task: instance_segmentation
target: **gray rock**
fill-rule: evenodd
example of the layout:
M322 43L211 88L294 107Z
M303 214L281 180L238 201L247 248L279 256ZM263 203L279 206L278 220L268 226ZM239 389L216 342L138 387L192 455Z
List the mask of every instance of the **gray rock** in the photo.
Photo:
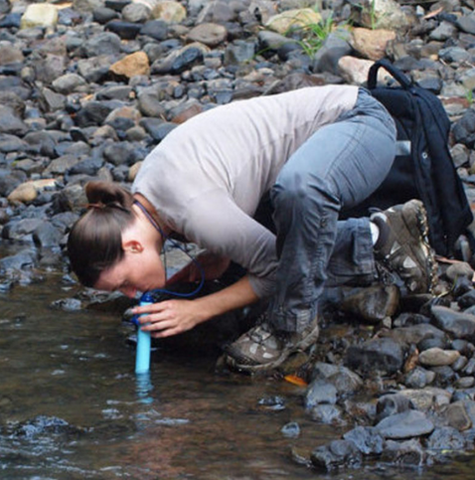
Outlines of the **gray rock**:
M430 33L429 38L432 40L440 41L444 41L455 36L457 32L457 29L453 23L447 21L443 21Z
M17 117L12 109L6 106L0 105L0 134L10 134L20 136L20 137L26 134L28 130L28 126L19 118Z
M360 345L349 347L346 353L345 361L348 367L360 371L367 372L382 372L391 374L401 369L404 362L404 352L402 346L391 338L377 338L368 341Z
M48 222L42 222L33 232L33 240L36 245L44 248L59 247L60 242L63 236L63 232L58 229Z
M104 7L98 7L100 8L96 8L93 12L93 20L101 24L105 24L110 21L119 18L119 13L114 10L110 8Z
M165 21L159 20L150 20L145 23L142 27L140 31L140 35L147 36L159 41L163 41L167 38L168 30L168 26ZM153 61L152 59L149 60Z
M341 408L336 405L325 403L316 405L308 411L312 419L320 424L329 425L337 425L341 426L346 423L342 416L342 412Z
M439 427L441 428L436 428L427 440L426 447L431 450L446 451L463 450L466 446L465 437L456 429L452 427Z
M224 60L225 65L233 65L240 64L253 58L255 54L255 43L243 40L236 40L227 46L225 51Z
M450 426L460 431L466 430L472 427L472 420L469 415L465 406L464 401L456 401L448 406L445 412L445 416L449 425Z
M339 397L342 397L354 394L363 387L364 383L360 376L343 366L340 366L327 363L317 362L315 365L311 375L312 380L324 380L334 385L337 391Z
M85 57L96 57L100 55L116 55L120 53L121 49L121 41L119 36L114 33L110 32L101 32L86 41L82 47L82 52Z
M468 314L464 313L456 312L446 307L434 306L436 307L432 307L432 312L434 319L434 324L438 327L460 339L475 340L475 315Z
M379 398L376 405L376 421L379 422L385 418L410 410L414 409L414 405L408 397L402 395L396 394L387 394Z
M434 425L424 412L421 412L417 410L407 410L407 411L386 417L377 424L375 428L376 430L382 437L394 440L400 440L413 437L418 437L432 433L434 429Z
M454 136L454 140L458 143L461 143L465 145L470 148L473 148L475 141L475 110L469 107L465 112L461 118L454 123L452 130Z
M34 265L35 261L36 255L34 251L30 249L24 249L19 252L13 255L1 258L0 261L0 273L4 274L15 270L20 271L24 269L30 268Z
M386 336L390 338L396 342L404 345L419 344L424 340L433 339L438 342L446 340L444 332L432 325L423 323L416 325L394 329L384 334Z
M1 234L2 238L13 241L32 242L33 240L33 233L43 222L43 220L39 218L24 218L26 219L13 220L6 224L3 228Z
M316 448L311 455L311 460L314 467L320 469L327 471L331 471L337 468L346 467L359 467L362 462L362 454L354 444L353 442L345 440L334 440L328 445Z
M433 382L435 378L435 372L429 371L418 366L407 373L404 379L404 384L409 388L416 388L420 389L425 387Z
M51 84L55 91L62 94L67 95L76 92L86 92L90 89L86 81L82 76L73 73L63 75L55 79Z
M364 455L378 455L382 453L384 444L384 438L376 431L374 427L367 427L359 426L347 432L343 436L344 439L353 443L360 452Z
M424 351L420 353L419 357L419 361L421 365L428 367L451 365L460 357L460 353L456 350L444 350L436 347Z
M299 424L296 422L290 422L283 426L281 430L282 434L287 438L297 438L300 436L300 432L301 432Z
M464 49L459 47L450 47L439 50L439 57L444 61L450 63L459 63L467 61L471 58L471 54Z
M456 23L459 28L463 31L470 34L475 34L475 14L473 13L472 13L468 15L463 15L459 18L458 19Z
M352 48L348 40L349 40L348 34L340 31L333 32L325 40L323 45L315 55L312 61L312 70L315 72L329 72L338 75L340 71L338 63L341 58L352 53Z
M308 411L319 404L324 403L334 405L337 400L337 391L336 387L332 384L328 382L321 380L316 380L311 382L306 392L305 397L305 407Z
M385 449L382 456L382 461L389 462L394 465L413 466L419 467L425 464L426 458L426 454L418 439L413 439L401 442L390 440L385 442Z
M127 22L138 23L144 23L149 19L151 12L150 8L146 5L142 3L130 3L124 7L122 11L122 15L123 19Z
M109 71L110 66L115 62L116 58L111 55L99 55L91 58L84 59L80 59L77 63L78 73L83 77L90 83L97 83L104 79L107 75Z

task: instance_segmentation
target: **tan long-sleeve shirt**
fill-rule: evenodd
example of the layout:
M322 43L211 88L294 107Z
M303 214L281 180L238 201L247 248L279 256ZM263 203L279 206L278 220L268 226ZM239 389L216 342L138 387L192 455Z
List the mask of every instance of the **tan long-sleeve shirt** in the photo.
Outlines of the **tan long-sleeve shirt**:
M171 228L199 246L217 254L228 257L247 269L252 287L258 296L263 297L272 293L277 262L275 247L275 236L252 218L262 197L273 185L282 167L292 154L318 129L337 120L341 114L353 108L357 100L358 88L353 86L325 86L305 88L277 95L238 101L211 109L194 117L173 130L146 158L133 184L133 193L141 193L153 204L159 214Z

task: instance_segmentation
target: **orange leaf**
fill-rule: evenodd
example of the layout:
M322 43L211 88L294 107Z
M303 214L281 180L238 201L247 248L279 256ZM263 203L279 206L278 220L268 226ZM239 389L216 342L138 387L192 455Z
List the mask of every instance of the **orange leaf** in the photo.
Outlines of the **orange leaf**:
M286 375L284 378L286 381L295 385L302 386L307 386L308 384L307 382L300 377L299 377L295 375Z

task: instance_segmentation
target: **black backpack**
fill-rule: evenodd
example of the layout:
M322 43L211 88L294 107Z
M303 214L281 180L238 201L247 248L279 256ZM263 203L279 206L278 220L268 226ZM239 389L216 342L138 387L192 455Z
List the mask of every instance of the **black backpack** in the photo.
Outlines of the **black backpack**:
M451 256L457 239L472 221L472 213L461 180L456 171L448 146L448 140L450 129L450 121L440 101L436 95L414 83L405 75L388 61L383 59L373 64L369 72L367 85L370 93L385 106L396 122L397 130L397 153L392 169L382 184L364 203L345 215L367 215L371 207L385 209L393 205L404 203L413 198L422 199L427 211L429 224L429 238L432 246L438 255ZM388 71L401 86L395 87L377 87L377 71L382 67Z

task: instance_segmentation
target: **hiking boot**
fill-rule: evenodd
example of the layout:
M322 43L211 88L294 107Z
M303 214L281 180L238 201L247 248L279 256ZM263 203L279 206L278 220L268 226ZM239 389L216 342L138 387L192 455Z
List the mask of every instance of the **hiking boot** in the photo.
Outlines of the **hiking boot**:
M293 353L305 350L315 343L318 338L319 330L317 317L306 328L303 332L275 332L268 323L265 321L254 327L244 334L225 349L226 359L226 363L230 366L241 371L246 371L251 373L266 370L270 370L279 366Z
M395 273L401 278L408 293L414 294L431 292L437 279L437 267L434 254L428 242L428 225L426 212L422 202L418 200L411 200L402 205L395 206L381 212L377 212L371 215L370 220L379 227L380 235L374 248L375 256L391 273Z

